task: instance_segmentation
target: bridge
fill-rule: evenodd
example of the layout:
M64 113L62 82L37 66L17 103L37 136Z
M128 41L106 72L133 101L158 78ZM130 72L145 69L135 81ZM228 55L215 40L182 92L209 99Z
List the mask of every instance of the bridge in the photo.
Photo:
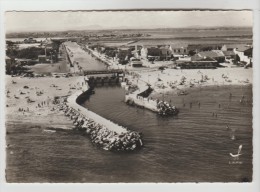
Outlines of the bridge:
M124 81L124 71L121 69L112 69L110 70L87 70L83 71L84 75L89 75L88 80L89 78L88 82L90 86L94 86L98 84L104 85L106 83L110 84L113 83L119 83L121 78L121 81ZM106 75L111 74L113 75L111 76L100 76L104 74ZM123 75L120 75L121 74Z
M106 74L116 74L114 75L119 76L119 74L124 74L124 71L121 69L113 69L111 70L87 70L83 71L84 75L91 75Z

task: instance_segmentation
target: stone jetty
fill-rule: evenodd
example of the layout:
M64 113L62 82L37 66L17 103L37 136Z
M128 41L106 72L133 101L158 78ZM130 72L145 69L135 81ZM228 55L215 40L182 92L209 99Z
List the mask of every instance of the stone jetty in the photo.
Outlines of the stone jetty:
M58 107L59 110L63 111L66 116L70 117L74 124L76 129L80 130L87 134L90 138L93 144L97 145L105 150L116 151L132 151L137 149L143 146L142 138L140 133L133 131L128 130L128 129L113 122L104 118L93 112L83 107L76 102L77 98L81 95L89 90L89 86L86 84L83 86L81 91L78 91L72 95L68 97L66 101L59 102Z

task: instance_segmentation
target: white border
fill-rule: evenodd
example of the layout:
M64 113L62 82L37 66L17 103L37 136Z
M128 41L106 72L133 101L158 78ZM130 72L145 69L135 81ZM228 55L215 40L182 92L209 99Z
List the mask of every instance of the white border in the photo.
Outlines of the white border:
M35 191L39 192L54 191L62 191L66 192L73 191L81 192L90 191L107 191L111 192L122 191L159 191L198 191L223 192L228 191L243 192L247 191L254 192L260 192L260 173L259 164L260 160L259 155L259 143L260 134L259 127L260 102L259 104L260 92L260 77L259 38L260 27L259 23L260 13L260 0L184 0L111 0L38 0L0 0L0 102L1 106L0 121L0 192L22 191L25 192ZM81 184L9 184L5 183L5 137L4 118L5 100L4 94L5 82L4 73L5 69L4 64L5 52L4 12L12 10L21 11L67 10L68 10L101 10L121 9L189 9L249 9L254 11L254 37L253 35L254 43L254 71L253 75L254 81L253 95L254 99L253 116L253 148L254 152L253 157L253 182L237 184L233 183L213 183L202 183L198 184L192 183L162 184Z

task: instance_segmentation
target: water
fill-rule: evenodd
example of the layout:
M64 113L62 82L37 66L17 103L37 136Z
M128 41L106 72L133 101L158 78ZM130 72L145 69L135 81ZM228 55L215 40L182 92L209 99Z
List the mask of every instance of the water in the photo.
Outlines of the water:
M81 66L83 70L102 70L106 70L107 68L107 66L103 63L102 63L93 56L93 57L82 49L81 48L77 43L73 42L66 42L66 45L73 53L74 54L72 58L71 57L72 62L75 61Z
M52 133L46 133L42 131L47 125L37 126L33 123L24 122L7 122L6 126L8 131L6 143L14 145L7 149L7 182L14 182L238 182L252 180L252 86L242 87L231 86L223 87L210 87L199 89L192 89L187 96L177 96L169 93L163 97L167 100L171 99L180 110L179 116L163 118L150 111L126 105L123 101L125 91L117 86L112 87L99 87L95 89L95 94L83 105L99 114L132 130L143 132L144 146L141 150L130 153L116 153L102 150L92 145L88 137L71 130ZM239 144L243 144L242 155L239 160L240 164L234 164L228 153L236 154ZM236 140L231 140L230 131L226 129L226 123L231 128L236 128ZM61 124L72 128L72 123L63 120ZM239 101L244 94L246 102L242 105ZM212 117L212 112L217 113L218 117ZM229 92L233 93L230 101ZM196 102L200 101L200 108ZM183 102L187 105L183 108ZM192 102L192 108L190 108L190 102ZM62 114L56 118L61 118Z
M85 102L85 106L101 115L129 128L129 129L142 132L144 136L144 142L145 146L141 151L131 154L131 158L127 155L118 157L114 155L114 160L116 162L117 175L123 174L114 181L149 182L181 182L192 181L227 182L234 181L238 182L244 179L251 180L252 160L252 97L251 86L242 88L238 87L227 86L222 88L218 87L212 87L197 89L192 89L193 93L186 96L178 96L170 94L164 96L166 100L171 101L180 109L180 113L178 117L163 118L150 111L125 105L123 101L124 90L118 87L108 88L104 87L96 88L96 94L90 100ZM243 164L234 164L228 153L236 153L240 144L243 144L243 154L239 161ZM236 140L231 140L231 130L226 130L227 123L231 129L236 128L235 132ZM242 104L239 101L243 94L248 102ZM131 172L135 177L128 176L124 177L124 172ZM125 168L124 165L125 160L130 167ZM217 113L217 117L212 117L212 112ZM230 90L233 98L229 99ZM190 108L190 102L192 102L192 108ZM199 109L198 100L201 104ZM184 108L182 103L186 103Z

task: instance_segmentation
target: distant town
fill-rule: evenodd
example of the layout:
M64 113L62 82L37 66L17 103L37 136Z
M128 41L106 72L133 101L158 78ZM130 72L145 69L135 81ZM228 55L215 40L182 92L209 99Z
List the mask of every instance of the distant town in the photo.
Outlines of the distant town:
M95 34L91 33L82 37L76 37L52 38L48 37L39 38L29 37L24 39L14 40L10 39L6 40L6 74L12 74L17 73L17 71L25 73L27 71L25 66L30 66L41 63L55 63L59 61L60 52L59 48L63 42L69 41L76 42L83 50L92 52L97 55L99 59L104 58L109 67L116 68L124 68L149 67L167 66L170 64L172 67L184 69L198 69L224 67L252 67L252 56L253 48L252 44L244 43L213 43L201 44L179 43L163 44L147 43L143 44L138 42L145 37L150 37L153 35L146 33L124 33L124 30L119 33L101 33ZM131 41L127 39L132 39L136 39ZM68 31L67 35L71 35ZM117 41L121 38L121 42Z

